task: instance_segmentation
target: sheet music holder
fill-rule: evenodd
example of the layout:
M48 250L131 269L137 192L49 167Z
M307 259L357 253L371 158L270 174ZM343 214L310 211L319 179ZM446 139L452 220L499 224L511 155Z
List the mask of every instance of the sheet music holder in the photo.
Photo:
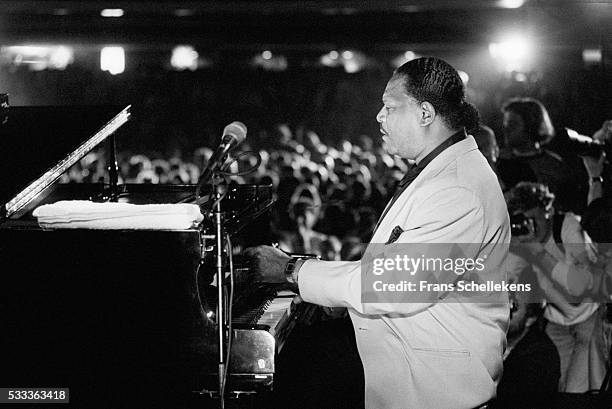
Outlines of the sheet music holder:
M47 189L67 170L98 145L106 140L110 141L110 189L116 188L117 172L114 157L114 133L130 119L130 105L123 107L107 106L9 107L6 122L0 125L0 152L4 153L0 166L0 174L2 178L0 185L0 214L7 218L17 218L23 214L23 209Z

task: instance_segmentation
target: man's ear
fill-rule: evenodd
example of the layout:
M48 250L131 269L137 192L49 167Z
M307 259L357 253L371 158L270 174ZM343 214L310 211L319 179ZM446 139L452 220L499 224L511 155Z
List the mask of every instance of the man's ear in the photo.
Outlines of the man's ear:
M422 101L420 105L421 110L420 125L422 126L426 126L430 125L434 121L436 114L435 109L432 104L426 101Z

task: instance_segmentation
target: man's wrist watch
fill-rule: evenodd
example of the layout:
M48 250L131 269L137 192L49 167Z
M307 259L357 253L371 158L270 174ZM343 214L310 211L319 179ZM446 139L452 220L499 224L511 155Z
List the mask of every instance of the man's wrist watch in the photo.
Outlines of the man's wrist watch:
M594 176L590 178L590 183L603 183L603 177L601 176Z
M293 276L294 273L296 268L296 263L301 260L302 260L302 258L296 257L292 257L286 264L284 272L287 279L290 283L295 283L295 280Z

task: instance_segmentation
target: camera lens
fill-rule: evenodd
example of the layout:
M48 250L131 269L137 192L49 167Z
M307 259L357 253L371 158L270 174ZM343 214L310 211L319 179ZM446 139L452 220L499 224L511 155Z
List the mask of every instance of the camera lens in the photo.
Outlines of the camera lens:
M521 236L526 235L530 233L530 225L533 219L526 217L522 212L517 214L511 215L510 220L511 228L511 232L512 236Z

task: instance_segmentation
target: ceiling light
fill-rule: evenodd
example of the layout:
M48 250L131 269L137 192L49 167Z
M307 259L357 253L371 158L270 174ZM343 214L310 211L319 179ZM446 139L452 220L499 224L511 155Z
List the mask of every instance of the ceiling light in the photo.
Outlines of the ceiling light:
M100 66L103 71L108 71L111 75L116 75L124 72L125 68L125 53L123 47L105 47L101 50L100 59Z
M179 70L183 70L188 69L193 71L197 69L198 65L198 61L199 55L195 50L193 46L178 46L173 49L171 59L171 66L175 69Z
M523 0L500 0L498 3L501 7L506 8L512 9L519 8L523 5L525 1Z
M489 46L490 55L500 63L506 71L516 71L525 69L526 64L531 57L532 51L532 45L528 39L519 35L509 37L500 42L492 43Z
M118 9L103 9L99 14L103 17L121 17L125 14L123 9L116 8Z

